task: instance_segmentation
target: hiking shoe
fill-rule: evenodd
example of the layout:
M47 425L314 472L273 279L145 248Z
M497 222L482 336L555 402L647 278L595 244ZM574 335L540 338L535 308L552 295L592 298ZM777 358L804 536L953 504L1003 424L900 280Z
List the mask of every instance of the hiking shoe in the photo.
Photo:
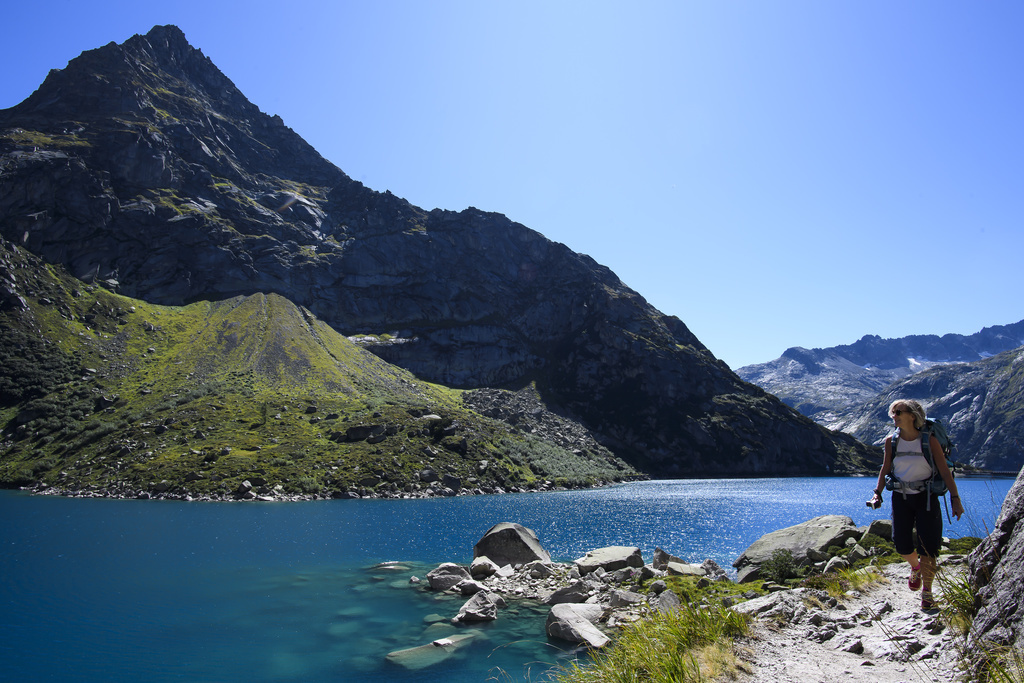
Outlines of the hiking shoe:
M930 611L938 609L935 603L934 598L932 593L924 590L921 597L921 611Z
M916 567L912 568L908 581L908 586L911 591L916 591L920 589L922 584L922 580L920 564Z

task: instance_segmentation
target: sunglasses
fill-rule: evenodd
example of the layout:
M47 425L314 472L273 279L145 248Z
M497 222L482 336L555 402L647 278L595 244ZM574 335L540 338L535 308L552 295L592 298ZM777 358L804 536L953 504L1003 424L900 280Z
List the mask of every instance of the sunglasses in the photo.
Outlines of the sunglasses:
M904 413L908 413L908 414L912 411L898 409L893 411L892 415L897 417L902 415Z

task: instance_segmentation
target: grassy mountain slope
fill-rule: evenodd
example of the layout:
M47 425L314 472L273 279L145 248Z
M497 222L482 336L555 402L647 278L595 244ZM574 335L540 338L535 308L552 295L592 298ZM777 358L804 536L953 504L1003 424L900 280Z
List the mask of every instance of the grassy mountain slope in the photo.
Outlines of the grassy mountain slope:
M298 306L277 295L256 295L175 307L146 304L79 281L6 242L0 250L0 277L7 289L0 303L0 416L0 484L104 495L166 495L182 497L291 496L422 493L433 483L436 490L526 488L554 478L556 484L581 485L633 476L637 473L599 446L578 452L522 434L506 423L477 414L462 404L461 393L428 383L364 350Z

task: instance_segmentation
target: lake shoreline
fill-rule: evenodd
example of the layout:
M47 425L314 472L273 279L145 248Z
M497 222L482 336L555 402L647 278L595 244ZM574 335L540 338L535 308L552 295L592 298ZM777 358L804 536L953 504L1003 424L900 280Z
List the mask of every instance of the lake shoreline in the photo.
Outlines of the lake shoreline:
M243 481L244 492L227 493L219 495L194 495L188 492L170 491L150 491L140 490L133 492L77 489L45 485L14 487L8 490L17 490L40 496L56 496L70 498L97 498L117 500L161 500L181 502L305 502L335 500L422 500L477 496L595 490L637 481L648 481L648 478L633 478L628 480L612 482L602 482L589 486L566 487L553 485L549 481L537 486L484 489L463 489L457 492L447 489L428 489L410 492L373 492L361 494L354 491L335 491L328 494L289 494L272 490L264 493L257 493L255 488Z
M70 498L97 498L117 500L159 500L185 502L305 502L332 500L416 500L480 496L596 490L642 481L672 481L680 479L697 481L810 478L815 479L843 478L852 479L867 479L878 475L872 473L828 474L803 474L769 475L753 473L747 475L662 479L642 476L616 481L603 481L587 486L560 486L547 481L525 487L466 488L455 491L445 488L427 488L416 491L385 492L333 491L329 493L299 494L284 493L280 487L259 489L247 480L236 491L217 495L194 495L186 491L166 489L160 490L160 484L154 484L151 490L118 491L107 489L79 489L47 485L43 482L34 486L7 487L7 490L15 490L41 496L56 496ZM1019 474L1006 472L958 472L956 477L966 479L1015 479Z

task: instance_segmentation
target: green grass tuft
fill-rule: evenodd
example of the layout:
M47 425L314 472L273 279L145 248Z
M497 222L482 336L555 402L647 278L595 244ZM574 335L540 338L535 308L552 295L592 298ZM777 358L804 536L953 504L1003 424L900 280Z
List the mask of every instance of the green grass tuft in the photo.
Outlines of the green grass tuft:
M732 640L747 631L747 619L732 610L722 607L692 607L684 605L681 609L664 613L656 612L624 628L612 646L596 653L590 661L575 661L565 666L555 679L563 683L632 683L636 681L648 681L652 683L676 683L712 680L739 666L732 652Z

